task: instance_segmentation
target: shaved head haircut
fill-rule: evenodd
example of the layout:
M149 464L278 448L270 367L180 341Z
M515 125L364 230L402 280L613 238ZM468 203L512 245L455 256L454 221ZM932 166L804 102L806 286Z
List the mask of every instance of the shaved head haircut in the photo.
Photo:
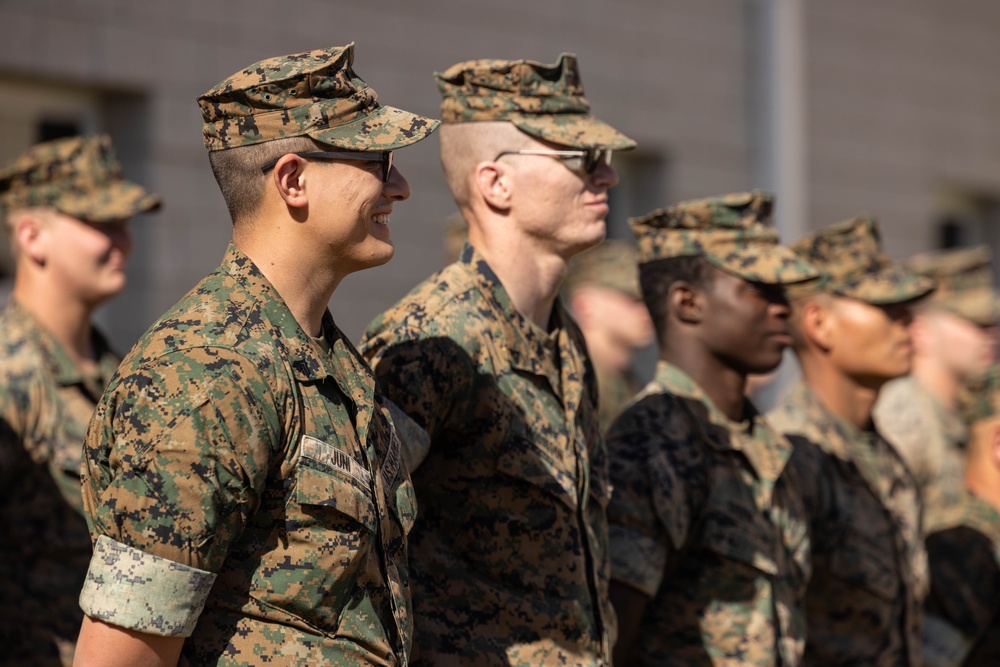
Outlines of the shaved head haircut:
M307 136L296 136L266 142L210 152L209 157L212 170L221 191L234 225L240 222L251 220L257 213L263 201L266 180L271 177L271 173L261 173L261 166L286 154L319 150L329 150L329 147L319 143Z
M505 121L487 121L483 122L449 123L441 125L439 130L441 162L447 183L454 199L460 208L467 208L470 201L470 187L475 167L482 162L492 161L503 151L522 149L532 144L531 137L516 128L512 123Z

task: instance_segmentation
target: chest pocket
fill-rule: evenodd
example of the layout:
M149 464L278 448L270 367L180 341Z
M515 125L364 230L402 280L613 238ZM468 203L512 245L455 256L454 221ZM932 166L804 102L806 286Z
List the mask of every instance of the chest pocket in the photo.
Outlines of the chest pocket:
M286 504L283 546L268 552L253 576L252 595L272 610L279 610L282 622L297 626L304 625L329 636L336 632L344 610L356 596L359 577L376 564L377 515L376 508L364 479L357 478L364 469L343 452L318 440L304 437L301 446L302 455L294 468L294 487Z
M863 529L871 526L862 515L856 515L856 520L851 523L841 542L831 553L829 569L832 576L842 581L851 587L864 590L884 600L892 601L898 592L901 583L894 560L894 547L891 533L887 531L880 535ZM877 525L884 522L876 520Z
M757 508L747 490L736 484L720 486L708 499L702 525L702 543L706 551L747 566L765 574L773 576L778 574L779 570L775 555L781 546L777 537L777 529Z
M548 452L534 444L529 427L521 422L515 422L504 441L497 463L498 472L523 481L551 495L573 510L577 508L577 495L574 471L567 470ZM602 494L607 493L605 489L598 492Z
M332 469L309 459L303 458L299 464L296 476L294 499L304 513L314 517L319 524L330 522L344 524L344 518L339 518L330 513L329 517L307 508L313 506L320 508L328 508L364 527L372 532L376 532L377 520L376 508L365 486L365 482L337 469Z

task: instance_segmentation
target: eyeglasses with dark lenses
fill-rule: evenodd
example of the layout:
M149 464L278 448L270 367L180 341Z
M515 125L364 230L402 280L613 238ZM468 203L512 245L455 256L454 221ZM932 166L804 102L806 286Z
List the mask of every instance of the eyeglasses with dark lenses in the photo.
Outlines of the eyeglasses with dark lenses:
M552 157L559 160L571 171L580 175L593 175L602 163L610 166L613 150L602 148L589 148L577 150L559 150L529 149L504 151L497 155L495 161L507 155L532 155Z
M381 163L381 175L383 183L387 183L393 162L393 151L375 152L353 151L309 151L307 152L297 152L292 154L305 158L336 160L374 161ZM273 169L279 159L284 156L280 156L261 166L261 170L264 174Z

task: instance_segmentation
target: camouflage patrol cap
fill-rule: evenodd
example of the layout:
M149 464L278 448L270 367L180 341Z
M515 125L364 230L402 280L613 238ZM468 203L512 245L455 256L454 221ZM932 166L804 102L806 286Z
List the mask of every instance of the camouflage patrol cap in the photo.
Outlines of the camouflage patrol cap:
M825 228L789 245L798 256L819 268L824 274L823 290L838 295L854 298L875 305L886 305L913 300L929 294L934 288L934 282L895 263L882 251L878 223L871 216L861 215Z
M930 299L930 303L954 313L979 325L986 326L997 324L1000 319L1000 298L993 287L992 254L988 246L982 245L976 247L929 252L916 255L905 263L910 270L936 280L937 288Z
M979 376L963 388L958 395L958 411L967 425L971 425L978 421L1000 417L1000 365L993 364L984 374Z
M569 295L579 287L586 285L595 285L612 289L638 299L642 298L638 277L637 253L633 246L621 240L607 240L599 245L572 257L568 264L568 273L563 285L563 291Z
M555 64L545 64L528 60L504 60L486 59L461 62L440 73L434 75L442 97L441 112L443 123L458 123L482 121L508 121L527 134L564 146L576 148L602 148L621 150L634 148L636 143L613 127L591 115L589 102L585 98L575 55L563 53Z
M4 212L27 207L51 207L67 215L94 223L127 219L138 213L153 210L160 206L160 199L140 186L124 179L109 137L104 135L63 138L34 145L0 172L0 205Z
M778 233L770 223L773 201L772 194L754 191L683 202L629 221L638 242L639 263L644 263L662 259L686 256L702 256L712 265L750 281L771 284L787 284L813 280L819 276L818 271L779 243Z
M386 151L410 145L430 135L438 125L437 121L378 103L377 94L353 71L354 47L352 43L342 47L332 47L262 60L234 74L198 98L204 122L203 131L205 146L211 151L233 148L294 136L308 136L323 144L347 150Z

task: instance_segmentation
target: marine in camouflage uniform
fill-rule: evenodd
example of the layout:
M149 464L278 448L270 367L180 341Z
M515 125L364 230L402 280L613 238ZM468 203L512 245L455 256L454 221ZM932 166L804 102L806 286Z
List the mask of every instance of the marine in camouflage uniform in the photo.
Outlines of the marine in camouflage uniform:
M960 389L984 371L995 358L996 326L1000 318L1000 302L994 290L990 250L986 245L969 248L925 253L912 258L906 263L910 269L935 280L938 284L934 294L917 308L913 325L914 349L913 369L908 376L891 381L881 390L874 416L881 430L904 458L920 489L928 523L961 498L967 428L956 407Z
M642 289L660 337L660 359L654 379L616 421L607 435L614 492L609 508L613 594L622 627L616 662L629 665L798 665L805 636L800 604L808 573L809 546L798 481L785 469L792 447L743 396L746 374L768 372L778 365L787 342L788 304L783 295L785 285L815 280L818 272L779 244L777 232L770 225L772 196L755 191L686 202L630 221L638 241ZM691 289L701 306L699 323L680 317L679 292ZM724 280L738 286L739 299L753 308L735 310L716 298ZM680 262L702 261L709 275L693 282L681 278ZM727 344L711 319L712 311L734 321ZM722 376L732 379L722 391L715 379Z
M878 391L870 386L907 372L909 367L908 324L910 303L930 292L934 283L892 264L880 249L877 223L872 218L860 217L830 226L791 245L796 252L826 273L821 294L800 294L794 303L795 347L805 379L768 415L774 425L793 442L795 449L790 464L799 476L809 517L812 552L811 577L806 597L807 640L804 665L918 666L920 655L921 602L926 589L926 560L921 541L921 510L916 486L902 459L871 423L871 409ZM846 322L856 322L864 317L863 335L880 339L875 342L849 335ZM818 333L802 324L821 306L824 328ZM825 401L835 400L842 412L835 412ZM864 345L868 350L855 350L851 345ZM848 411L864 425L849 420Z
M605 509L609 496L606 453L597 420L594 379L581 333L557 299L560 275L545 277L527 267L543 258L553 266L565 266L557 252L571 254L582 248L561 246L562 234L573 234L572 244L594 245L604 236L605 191L618 180L602 150L631 147L633 142L589 114L574 58L564 54L554 66L528 61L469 61L436 75L442 97L442 162L458 204L469 223L469 240L459 260L425 281L368 327L362 347L387 395L430 434L429 446L416 457L412 476L421 512L410 538L415 628L413 663L423 665L607 665L614 634L614 617L607 599L608 566ZM557 196L551 201L560 219L540 219L535 200L521 193L537 184L551 192L571 192L593 205ZM506 215L495 215L473 177L481 169L495 182L508 183L512 199L496 200ZM542 294L532 308L517 307L527 281ZM523 244L525 211L536 225L532 247ZM497 135L513 146L490 147ZM468 171L453 162L468 159L473 154ZM469 144L453 155L454 141ZM527 146L520 155L503 149ZM570 154L551 154L553 144ZM510 259L525 263L512 269Z
M959 403L959 412L970 426L971 437L968 443L968 457L963 486L958 501L944 510L928 523L926 544L930 569L930 590L925 603L924 664L928 667L991 667L1000 663L1000 455L995 444L1000 438L1000 367L994 366L986 374L974 381Z
M597 378L600 431L606 432L610 425L641 388L634 375L632 366L639 351L654 341L654 329L639 288L636 250L625 241L609 240L594 248L573 257L569 263L569 271L562 290L562 297L583 332Z
M0 201L15 249L16 269L13 297L0 313L0 545L0 634L4 639L0 665L69 665L83 615L77 602L92 551L80 491L83 438L97 401L117 367L119 359L110 349L103 335L90 326L90 312L125 287L123 267L91 262L87 248L74 246L81 233L98 240L98 251L122 260L131 246L124 232L124 221L135 214L158 207L160 201L135 184L123 179L108 136L66 138L36 145L0 172ZM20 242L28 228L61 243L40 249L33 240L30 253ZM84 351L80 363L76 351L60 342L79 333ZM75 273L55 275L55 264L77 264Z
M181 656L193 665L406 665L411 635L406 536L416 512L409 476L401 463L399 441L369 368L325 309L336 283L322 269L342 264L344 274L365 267L364 260L346 265L357 245L387 261L393 250L381 230L393 202L408 197L408 185L383 154L425 138L438 123L383 105L353 70L354 44L263 60L228 78L199 98L212 163L234 218L234 238L220 266L155 323L132 350L102 400L87 439L83 497L96 547L80 602L88 617L83 631L93 641L139 633L148 648L168 646L167 662ZM262 200L249 223L227 191L225 160L243 160L260 159L245 170L259 179ZM337 261L307 253L340 213L367 233L336 242ZM303 271L324 287L306 305L288 274ZM343 186L352 202L333 205ZM308 204L315 199L337 209L333 213ZM293 144L271 142L290 137L310 137ZM370 196L377 213L369 212L363 198ZM279 256L283 251L296 259L292 266ZM297 214L294 225L281 217Z

